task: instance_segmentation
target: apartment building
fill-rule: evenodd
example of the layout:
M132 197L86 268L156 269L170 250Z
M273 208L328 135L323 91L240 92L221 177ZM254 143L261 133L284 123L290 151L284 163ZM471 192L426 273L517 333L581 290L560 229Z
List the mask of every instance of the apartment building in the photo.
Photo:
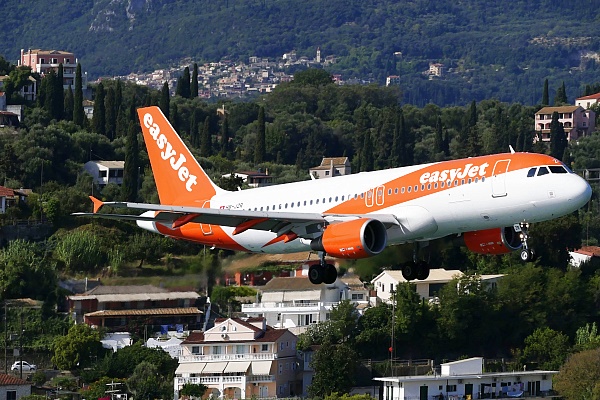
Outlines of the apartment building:
M31 68L33 72L43 75L48 73L53 70L57 73L61 63L63 66L63 86L66 91L70 85L73 89L75 85L75 80L77 61L73 53L64 51L54 50L30 49L26 51L21 48L21 55L19 63L20 66L27 66ZM82 74L82 83L84 88L88 86L85 74Z
M306 276L298 277L280 277L274 278L261 288L262 297L260 302L249 304L242 304L242 313L250 317L263 317L269 325L279 329L287 329L296 334L304 333L309 326L329 319L331 310L344 300L350 300L360 313L369 305L369 293L362 282L356 277L351 276L339 278L332 284L313 285Z
M208 387L207 395L222 398L247 399L252 398L278 398L300 396L302 391L301 373L296 353L297 337L288 330L274 329L267 325L265 318L228 318L216 320L214 327L204 332L192 332L181 344L181 353L174 380L174 398L179 400L179 392L185 383L202 384Z
M590 134L595 130L595 119L596 115L594 111L576 105L574 106L544 107L535 114L535 129L540 135L542 141L546 142L550 141L550 129L553 113L557 111L559 118L559 122L563 125L568 141L575 140Z

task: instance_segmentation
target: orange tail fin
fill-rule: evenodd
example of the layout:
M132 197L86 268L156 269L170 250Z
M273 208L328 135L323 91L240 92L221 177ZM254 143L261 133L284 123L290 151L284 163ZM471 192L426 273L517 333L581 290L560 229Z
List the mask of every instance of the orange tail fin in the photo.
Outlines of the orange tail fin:
M170 205L196 205L201 207L206 200L210 200L213 196L223 190L216 186L206 174L164 115L158 106L137 109L145 143L153 172L161 204Z

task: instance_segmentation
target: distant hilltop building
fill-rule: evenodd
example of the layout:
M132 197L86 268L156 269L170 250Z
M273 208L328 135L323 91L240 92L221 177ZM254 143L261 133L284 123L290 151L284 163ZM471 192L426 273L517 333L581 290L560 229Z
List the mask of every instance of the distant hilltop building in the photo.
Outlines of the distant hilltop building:
M351 166L348 157L335 157L331 158L323 158L320 165L309 169L311 176L318 179L326 178L344 175L349 175L351 172Z
M386 78L386 86L399 85L400 85L400 76L395 75L391 75Z
M442 77L444 73L444 68L445 70L444 64L436 63L430 63L428 73L430 77Z
M78 62L74 54L70 52L55 50L28 49L25 53L24 49L21 49L21 57L19 62L19 66L28 66L35 72L44 75L53 70L58 74L59 65L63 64L63 88L68 90L69 86L74 87L77 62ZM82 73L82 84L84 88L87 86L87 76Z

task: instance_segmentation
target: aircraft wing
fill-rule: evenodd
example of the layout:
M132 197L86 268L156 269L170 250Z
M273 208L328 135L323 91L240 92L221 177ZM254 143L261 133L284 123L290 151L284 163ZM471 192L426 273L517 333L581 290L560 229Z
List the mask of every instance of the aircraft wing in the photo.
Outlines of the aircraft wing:
M90 196L94 204L94 213L73 213L74 216L80 216L137 221L146 221L160 223L167 225L174 229L191 222L196 223L234 227L234 235L241 233L249 229L261 230L274 232L280 235L293 232L299 237L312 238L320 235L325 224L341 222L362 218L376 219L380 221L387 227L400 224L397 218L390 214L374 214L365 215L306 213L238 210L180 206L161 205L145 203L119 202L103 202ZM105 206L145 211L142 215L124 214L99 213L100 208Z

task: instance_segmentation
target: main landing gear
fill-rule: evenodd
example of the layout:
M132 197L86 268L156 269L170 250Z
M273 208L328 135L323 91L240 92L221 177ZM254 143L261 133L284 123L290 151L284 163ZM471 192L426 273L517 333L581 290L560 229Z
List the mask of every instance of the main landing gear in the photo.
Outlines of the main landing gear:
M529 262L533 261L537 258L534 249L528 247L527 240L529 237L528 232L529 224L524 222L522 223L514 225L514 230L520 234L520 238L522 243L522 247L520 257L523 262Z
M402 274L404 278L408 281L417 279L422 280L426 279L429 275L430 271L430 267L428 263L422 260L418 260L418 253L422 246L427 246L429 243L422 243L416 242L415 245L413 255L413 259L414 260L402 265Z
M308 275L309 279L312 284L319 284L323 283L327 284L331 284L335 282L337 278L337 270L333 264L327 264L325 260L325 252L319 252L320 258L320 263L317 265L311 265L309 268Z

